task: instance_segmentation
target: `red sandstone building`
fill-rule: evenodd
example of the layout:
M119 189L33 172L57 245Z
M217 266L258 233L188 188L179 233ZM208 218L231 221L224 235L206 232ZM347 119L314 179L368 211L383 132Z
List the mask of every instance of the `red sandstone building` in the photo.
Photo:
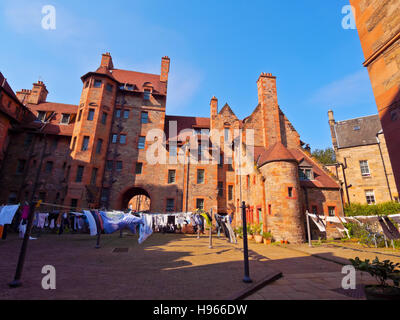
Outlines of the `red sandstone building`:
M387 145L398 190L400 190L400 0L349 0L355 11L356 24L365 58L364 65L368 70L382 126L387 143Z
M0 202L19 202L31 199L36 172L41 168L35 197L47 203L69 206L73 208L104 207L111 209L126 209L136 195L148 198L151 212L190 212L198 208L220 213L234 214L234 223L241 224L240 205L243 200L247 205L247 218L250 223L262 223L265 231L271 231L276 240L303 241L305 237L305 210L324 215L343 215L340 188L336 180L313 158L302 147L299 135L278 105L276 77L262 72L257 82L259 103L249 117L239 120L227 103L220 111L216 97L211 98L209 118L174 116L165 114L170 60L167 56L162 59L160 75L115 69L110 53L105 53L99 68L82 76L83 87L79 105L69 105L47 101L48 90L43 82L34 83L32 90L17 91L17 97L37 118L24 125L23 130L9 131L11 142L1 168L1 181ZM168 161L154 164L148 155L164 148ZM232 141L240 141L239 147L232 153ZM198 161L203 154L212 155L207 161ZM189 141L200 142L201 147L193 148ZM244 164L251 169L243 172ZM228 144L220 151L218 146ZM255 138L250 140L251 131Z

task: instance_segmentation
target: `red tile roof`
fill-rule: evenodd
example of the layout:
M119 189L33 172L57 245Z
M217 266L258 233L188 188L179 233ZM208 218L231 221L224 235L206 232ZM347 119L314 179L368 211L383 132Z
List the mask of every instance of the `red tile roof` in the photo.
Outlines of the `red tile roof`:
M302 160L306 160L312 167L314 174L314 180L304 181L300 181L300 185L307 187L328 188L332 188L339 189L339 186L335 179L322 169L320 164L318 164L310 157L304 152L300 149L290 149L291 154L293 154L297 161L301 162Z
M58 114L47 124L43 132L50 134L60 135L67 136L72 136L74 128L75 122L66 125L64 124L60 124L61 118L63 113L69 114L73 115L77 113L78 109L78 105L73 105L58 103L48 102L37 104L28 104L27 106L34 114L36 116L38 111L45 111L47 112L54 111ZM32 128L39 128L44 125L40 122L34 121L27 125L27 127Z
M7 92L9 96L18 101L19 101L14 92L11 88L6 79L0 71L0 87L1 87Z
M210 128L210 118L198 117L173 116L170 116L166 115L165 120L165 128L164 128L167 138L167 140L174 137L169 137L169 122L172 121L176 121L177 123L177 134L179 135L180 132L185 129L199 128L208 129Z
M261 166L269 162L278 161L296 161L295 157L294 157L291 153L282 143L278 142L275 144L267 150L261 153L261 154L258 160L258 165Z
M111 73L114 79L123 84L127 83L135 85L140 91L144 91L143 84L150 82L153 86L154 93L163 95L167 95L167 82L160 82L160 75L158 75L133 71L122 70L118 69L112 69Z

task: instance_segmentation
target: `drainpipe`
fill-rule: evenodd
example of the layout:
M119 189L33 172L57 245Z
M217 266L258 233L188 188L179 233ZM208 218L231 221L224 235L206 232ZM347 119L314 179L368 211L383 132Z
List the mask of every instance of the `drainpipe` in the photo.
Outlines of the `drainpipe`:
M339 179L340 191L340 198L341 202L342 210L343 215L345 215L344 207L343 194L343 184ZM336 176L339 180L338 169L338 164L335 165L336 172Z
M392 193L391 190L389 182L386 168L382 152L381 145L379 137L379 134L383 134L383 130L380 130L376 135L376 137L379 149L382 162L384 170L386 180L389 193L391 201L393 201Z
M344 158L344 165L343 163L339 163L339 164L342 168L344 181L346 194L347 196L349 206L351 203L349 195L347 181L345 171L347 168L347 160L348 159Z

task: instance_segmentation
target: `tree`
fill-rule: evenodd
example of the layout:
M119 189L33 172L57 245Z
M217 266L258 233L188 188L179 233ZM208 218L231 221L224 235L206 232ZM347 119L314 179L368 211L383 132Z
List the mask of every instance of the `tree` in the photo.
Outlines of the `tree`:
M327 148L325 149L317 149L312 152L312 156L322 163L323 164L327 165L336 163L336 156L334 150L331 148Z

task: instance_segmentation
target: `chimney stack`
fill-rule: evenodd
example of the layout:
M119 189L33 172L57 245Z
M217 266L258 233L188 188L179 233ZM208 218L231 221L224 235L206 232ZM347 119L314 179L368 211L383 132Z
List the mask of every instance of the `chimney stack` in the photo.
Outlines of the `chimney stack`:
M276 77L269 73L261 73L261 74L257 82L258 92L258 100L261 107L262 113L263 136L264 138L264 147L268 148L272 146L278 142L282 143L280 120L280 114L277 95Z
M338 146L337 144L337 140L335 128L336 122L334 118L334 114L332 110L329 110L328 113L329 120L329 124L331 132L332 143L335 150L336 150Z
M28 104L38 104L46 102L48 91L45 84L41 81L37 81L39 82L33 84L33 89L31 90L23 89L20 91L16 93L17 97L21 102L21 103Z
M101 67L105 67L110 70L114 69L112 58L110 53L108 52L104 54L103 53L101 63Z
M166 56L162 58L161 69L160 81L163 82L168 82L168 78L170 69L170 58L167 56Z
M216 116L218 113L218 100L214 95L212 99L211 98L210 107L210 113L211 117Z

